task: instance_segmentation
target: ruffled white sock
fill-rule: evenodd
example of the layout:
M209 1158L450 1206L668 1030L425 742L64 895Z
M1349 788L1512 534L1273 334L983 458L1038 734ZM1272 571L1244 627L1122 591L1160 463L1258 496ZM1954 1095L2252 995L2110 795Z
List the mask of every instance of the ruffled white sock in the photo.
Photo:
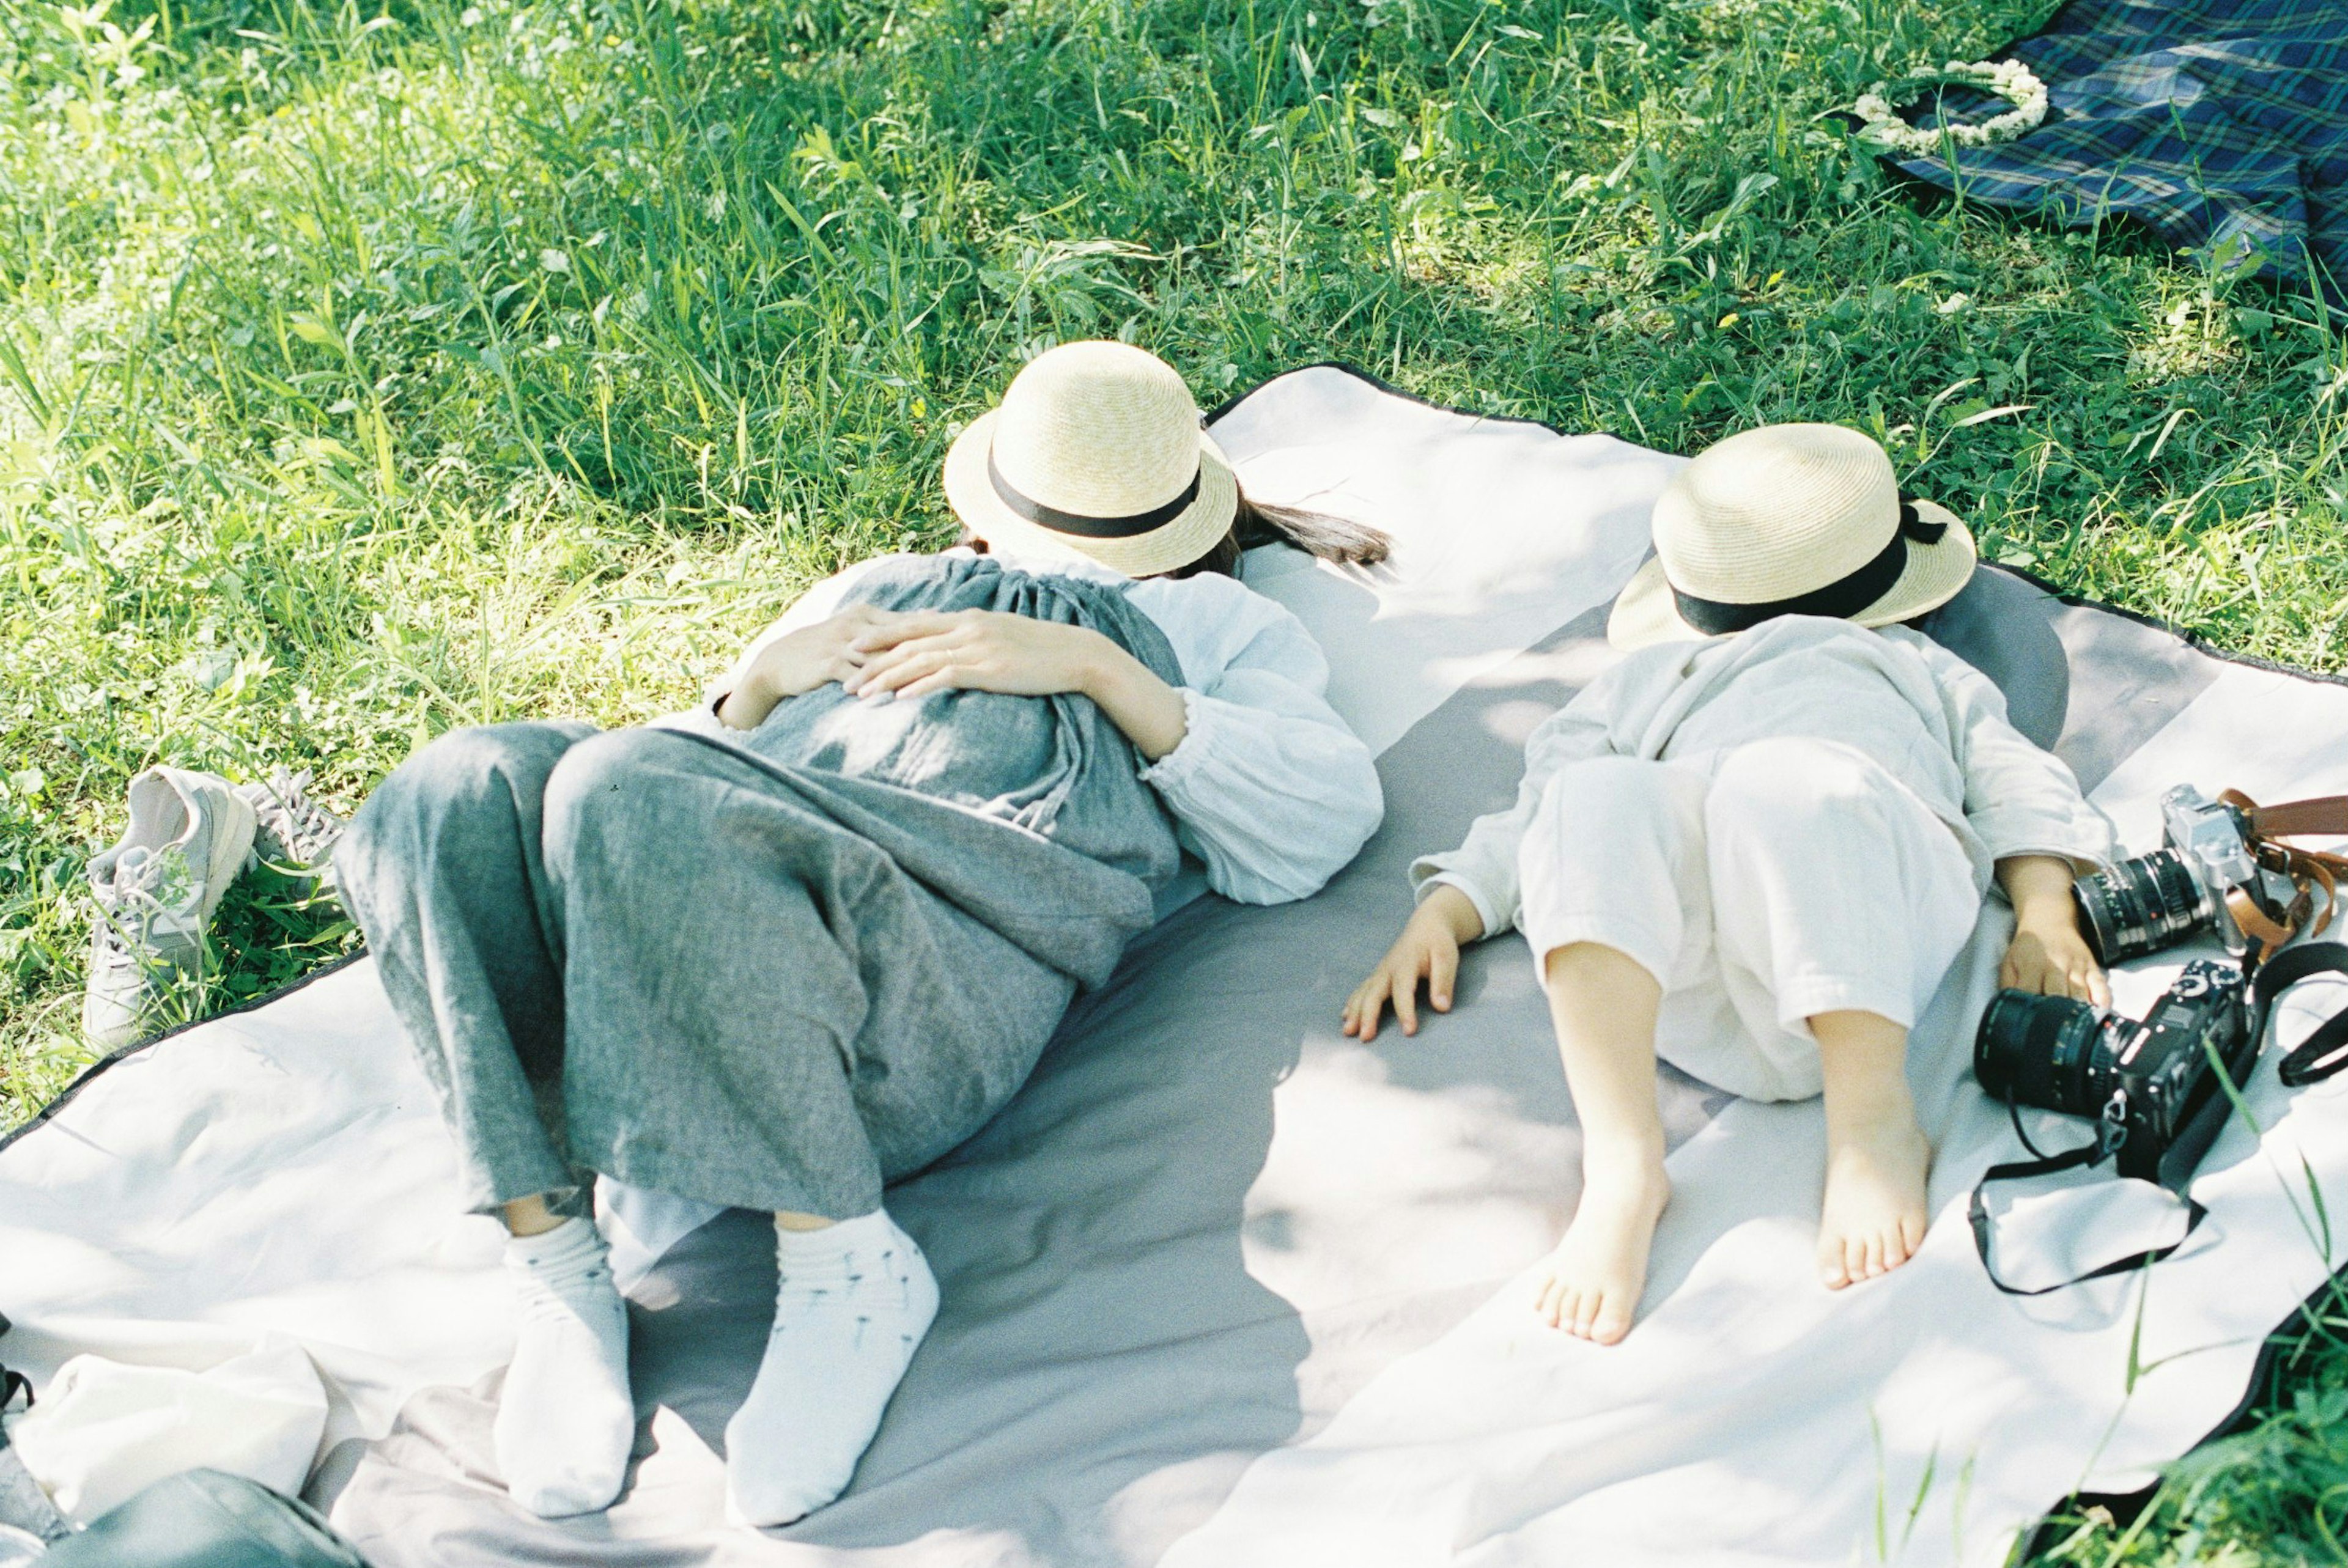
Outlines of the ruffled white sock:
M573 1216L541 1235L509 1237L504 1259L520 1304L518 1346L506 1375L493 1429L497 1460L514 1500L541 1516L554 1517L600 1511L613 1502L624 1481L635 1435L635 1416L628 1372L626 1309L608 1267L605 1243L591 1222Z
M786 1524L829 1502L846 1488L917 1348L935 1317L939 1297L936 1282L918 1245L881 1210L811 1233L778 1229L780 1283L775 1325L752 1389L726 1427L728 1512L733 1522L762 1527Z

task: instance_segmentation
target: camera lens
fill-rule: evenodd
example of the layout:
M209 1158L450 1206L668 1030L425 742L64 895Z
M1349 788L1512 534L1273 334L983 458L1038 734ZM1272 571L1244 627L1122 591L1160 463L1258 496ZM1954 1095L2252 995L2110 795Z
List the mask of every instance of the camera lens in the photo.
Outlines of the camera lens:
M2081 1116L2097 1114L2109 1093L2119 1032L2127 1027L2125 1021L2102 1018L2092 1006L2075 999L2008 989L1999 993L1989 1005L1976 1036L1974 1068L1976 1078L1993 1098Z
M2090 944L2104 965L2114 965L2159 950L2192 933L2214 916L2215 907L2184 857L2173 849L2168 848L2121 861L2109 870L2077 879L2072 891Z

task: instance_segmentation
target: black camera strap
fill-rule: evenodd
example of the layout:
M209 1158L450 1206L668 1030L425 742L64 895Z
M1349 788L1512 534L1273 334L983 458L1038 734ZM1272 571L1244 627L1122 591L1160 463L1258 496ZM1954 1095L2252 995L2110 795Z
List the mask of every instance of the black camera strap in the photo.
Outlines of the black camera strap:
M5 1413L21 1393L26 1409L30 1409L35 1402L33 1387L28 1376L0 1364L0 1413ZM0 1314L0 1335L5 1335L14 1326L5 1314ZM0 1447L5 1447L5 1430L0 1430Z
M2096 1166L2116 1155L2126 1130L2108 1107L2093 1142L2050 1155L2038 1148L2023 1127L2017 1105L2009 1098L2006 1102L2014 1132L2034 1158L1993 1165L1972 1191L1968 1216L1986 1273L1999 1291L2019 1296L2043 1296L2080 1283L2149 1266L2173 1254L2206 1218L2208 1210L2185 1191L2183 1181L2170 1189L2186 1208L2186 1230L2168 1245L2127 1255L2074 1278L2034 1288L2016 1287L1998 1276L1993 1261L1993 1222L1986 1206L1985 1189L1995 1183L2034 1179L2064 1171ZM2293 985L2324 975L2348 980L2348 943L2305 942L2273 954L2253 968L2249 999L2250 1040L2263 1042L2276 1000ZM2278 1074L2284 1086L2297 1088L2323 1081L2348 1068L2348 1007L2325 1020L2278 1062Z
M20 1453L10 1445L5 1426L0 1426L0 1525L27 1532L42 1542L53 1544L72 1533L72 1528L26 1467ZM28 1410L35 1402L33 1385L24 1373L0 1366L0 1414L5 1414L20 1397ZM5 1315L0 1315L0 1336L7 1333L11 1326Z
M2126 1139L2126 1126L2117 1117L2116 1101L2099 1120L2097 1136L2086 1144L2049 1155L2042 1153L2023 1128L2017 1104L2009 1097L2005 1102L2014 1132L2036 1158L1991 1166L1971 1192L1967 1214L1986 1276L2000 1292L2014 1296L2040 1296L2085 1282L2148 1266L2174 1254L2206 1219L2209 1210L2183 1190L2170 1189L2184 1205L2187 1220L2184 1231L2171 1243L2118 1258L2075 1276L2035 1288L2013 1286L1999 1276L1993 1258L1993 1222L1986 1205L1986 1189L1994 1183L2027 1180L2076 1168L2092 1168L2114 1157Z
M2348 979L2348 945L2333 942L2310 942L2282 950L2260 966L2252 981L2250 996L2252 1037L2263 1041L2272 1007L2285 990L2301 981L2326 974ZM2277 1063L2281 1083L2295 1089L2326 1080L2348 1066L2348 1008L2344 1008L2321 1024Z

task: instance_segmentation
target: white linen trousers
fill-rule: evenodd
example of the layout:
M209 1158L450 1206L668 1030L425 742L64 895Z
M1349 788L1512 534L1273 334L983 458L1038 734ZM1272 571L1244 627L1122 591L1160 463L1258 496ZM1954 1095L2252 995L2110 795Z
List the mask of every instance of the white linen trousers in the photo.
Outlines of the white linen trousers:
M1659 1057L1702 1081L1746 1098L1773 1102L1807 1098L1822 1091L1819 1053L1807 1020L1824 1011L1867 1010L1911 1028L1975 926L1986 886L1955 833L1920 796L1864 752L1838 742L1786 736L1665 761L1609 755L1566 764L1549 781L1519 853L1523 907L1519 921L1544 978L1550 952L1580 941L1619 949L1653 975L1663 991L1655 1044Z

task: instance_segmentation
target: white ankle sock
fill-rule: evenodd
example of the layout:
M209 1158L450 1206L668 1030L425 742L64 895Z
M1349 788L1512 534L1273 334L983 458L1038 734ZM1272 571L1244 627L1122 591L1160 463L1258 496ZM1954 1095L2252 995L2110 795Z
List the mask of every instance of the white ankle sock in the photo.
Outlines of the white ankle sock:
M788 1523L834 1500L845 1488L938 1307L938 1286L918 1245L880 1210L810 1233L778 1229L780 1282L775 1324L753 1388L726 1427L728 1512L734 1522L763 1527Z
M623 1484L635 1435L635 1417L628 1373L626 1309L608 1267L605 1244L591 1222L574 1216L540 1235L508 1238L504 1259L521 1307L516 1351L506 1374L493 1430L496 1457L513 1499L541 1516L552 1518L608 1508Z

